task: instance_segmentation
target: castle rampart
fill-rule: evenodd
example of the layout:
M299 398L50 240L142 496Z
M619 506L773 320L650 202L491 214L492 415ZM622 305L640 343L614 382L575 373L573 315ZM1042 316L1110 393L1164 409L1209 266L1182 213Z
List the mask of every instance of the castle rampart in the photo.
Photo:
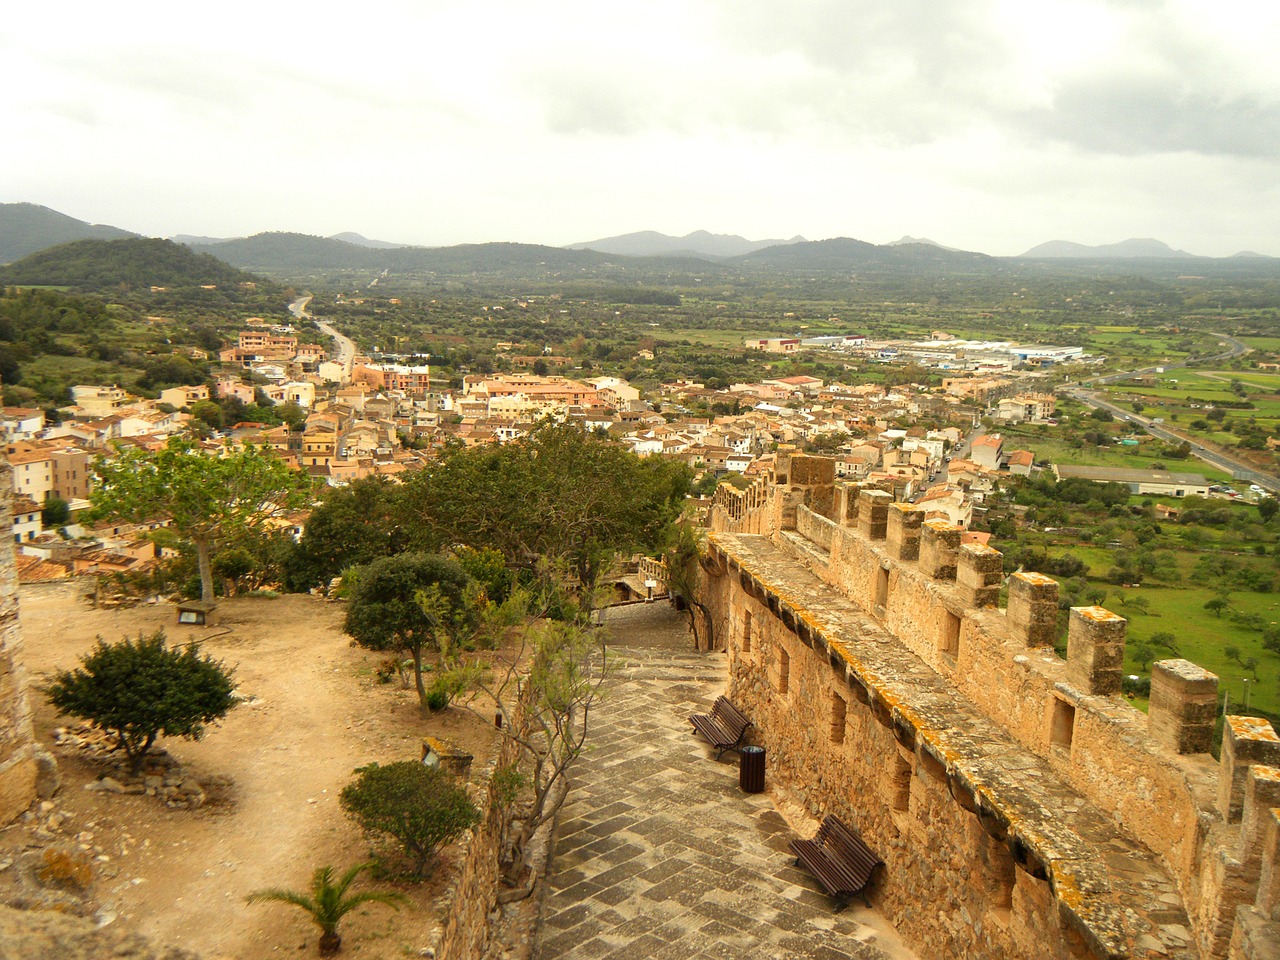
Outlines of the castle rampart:
M1279 943L1274 889L1280 741L1265 720L1229 718L1220 764L1207 753L1217 704L1216 677L1185 661L1163 661L1154 668L1149 716L1119 697L1126 621L1099 606L1072 609L1066 660L1053 651L1059 600L1057 582L1034 573L1009 578L1007 608L998 608L1003 559L997 550L961 543L961 530L874 490L836 483L817 458L793 457L771 488L761 483L712 509L710 546L707 598L730 659L730 693L753 719L774 775L787 781L814 814L834 811L851 818L888 864L874 896L922 954L943 957L1076 956L1263 957L1265 945Z
M19 658L21 634L18 618L18 579L12 540L7 535L0 549L0 825L7 824L24 811L35 798L38 768L35 743L25 691L25 670ZM0 520L7 531L12 515L12 469L7 461L0 460Z

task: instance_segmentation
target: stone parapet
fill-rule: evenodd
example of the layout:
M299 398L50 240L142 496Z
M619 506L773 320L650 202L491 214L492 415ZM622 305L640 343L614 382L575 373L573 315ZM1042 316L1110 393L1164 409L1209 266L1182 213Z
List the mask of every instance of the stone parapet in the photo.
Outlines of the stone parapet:
M893 503L888 507L887 516L886 547L891 558L900 561L916 561L919 557L921 529L924 513L912 505L903 503Z
M1239 822L1242 816L1250 765L1280 766L1280 739L1268 720L1252 717L1228 716L1224 724L1220 763L1219 788L1217 803L1218 810L1229 823Z
M895 638L896 612L880 617L866 588L881 548L852 544L853 531L837 528L833 556L849 551L845 566L813 564L806 542L791 534L780 538L713 535L709 548L727 573L716 580L714 606L750 614L751 648L739 640L729 643L730 695L752 719L759 743L769 750L772 775L791 785L815 817L831 811L849 819L889 866L870 894L903 935L925 955L984 960L1017 956L1064 960L1090 956L1116 958L1148 954L1190 960L1200 954L1186 936L1190 923L1179 906L1178 883L1158 856L1119 829L1111 811L1101 809L1072 782L1077 770L1037 754L973 707L951 676L934 669ZM1012 673L1020 669L987 628L1004 629L1004 617L977 612L962 617L973 652L964 654L966 672L980 673L975 689L997 687L1002 681L992 658L1006 655ZM890 605L907 605L922 622L953 604L954 589L925 577L923 571L897 569ZM1184 810L1166 807L1164 790L1177 776L1150 778L1147 789L1166 833L1183 834ZM1092 766L1096 723L1068 763ZM930 917L968 915L974 919L940 930ZM820 578L838 575L851 593L833 590ZM933 627L924 627L921 643L937 641ZM1079 717L1099 708L1082 702L1075 705ZM990 936L972 935L979 922Z
M860 492L858 505L857 530L865 537L871 540L882 540L886 538L888 509L892 501L892 496L884 491L872 489L865 489Z
M857 519L861 484L845 483L836 483L833 494L833 519L840 527L855 527Z
M957 586L966 605L978 608L995 606L998 601L1003 572L1003 556L1001 552L982 544L962 544L958 554L956 578Z
M1244 794L1238 858L1244 866L1246 876L1256 878L1260 873L1266 838L1266 833L1273 809L1280 808L1280 769L1270 766L1252 765L1248 768Z
M1120 693L1124 658L1126 620L1101 606L1071 607L1068 635L1067 681L1086 694L1095 695L1115 695Z
M963 529L944 520L925 520L921 525L919 556L920 569L928 577L938 580L954 580L956 576L959 548Z
M1149 734L1157 743L1179 754L1206 753L1211 749L1217 710L1218 676L1183 658L1159 661L1152 665L1148 721Z
M1057 634L1059 584L1053 579L1039 573L1017 572L1010 577L1006 614L1006 620L1019 645L1029 647L1053 647Z
M1273 808L1265 813L1261 857L1261 868L1258 892L1255 904L1258 911L1266 921L1280 923L1280 809Z

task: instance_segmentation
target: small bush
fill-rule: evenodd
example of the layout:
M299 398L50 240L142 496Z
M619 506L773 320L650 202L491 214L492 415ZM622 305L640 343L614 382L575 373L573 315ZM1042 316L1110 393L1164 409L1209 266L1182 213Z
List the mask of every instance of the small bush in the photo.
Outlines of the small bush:
M428 691L426 699L426 705L433 712L444 709L450 704L450 696L448 691L442 688L437 684Z
M480 815L464 789L455 782L451 775L438 768L411 761L400 761L382 766L375 764L357 770L357 778L341 790L340 799L341 807L373 838L392 838L399 843L412 864L411 872L419 877L439 847L452 841L478 822Z

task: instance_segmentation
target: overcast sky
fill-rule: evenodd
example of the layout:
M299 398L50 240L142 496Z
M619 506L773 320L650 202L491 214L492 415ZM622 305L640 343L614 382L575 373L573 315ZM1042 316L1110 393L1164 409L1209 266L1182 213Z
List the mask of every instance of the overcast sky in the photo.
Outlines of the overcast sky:
M1014 255L1051 238L1094 244L1151 236L1193 253L1226 256L1245 249L1280 256L1280 1L1260 0L656 0L637 5L598 0L378 0L327 6L265 0L194 4L71 2L11 5L1 33L0 201L40 203L75 217L154 235L241 236L273 229L325 235L351 230L376 239L431 245L506 240L560 245L646 229L679 236L697 229L761 238L848 236L882 244L907 234L997 255Z

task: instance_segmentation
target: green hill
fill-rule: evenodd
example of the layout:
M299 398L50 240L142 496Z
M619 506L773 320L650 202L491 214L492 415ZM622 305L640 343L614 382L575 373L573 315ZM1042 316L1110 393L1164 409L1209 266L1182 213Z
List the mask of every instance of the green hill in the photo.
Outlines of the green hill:
M137 235L115 227L88 223L33 203L0 203L0 264L16 261L30 254L61 244L84 239L106 240L133 237Z
M114 240L82 240L64 244L32 254L15 263L0 268L0 284L32 286L62 286L84 291L101 291L123 286L136 288L163 287L233 286L257 279L208 254L198 254L188 248L164 239L130 238Z
M340 240L289 232L265 232L249 237L204 244L190 244L191 251L213 256L241 268L271 274L288 274L300 271L365 269L380 270L386 267L386 250L376 249Z
M193 244L191 249L213 255L236 266L276 276L296 275L300 271L359 270L453 276L486 275L511 272L547 274L593 268L610 260L609 256L591 251L577 251L539 245L503 242L436 247L372 248L336 239L283 232L268 232L246 238L210 244Z

